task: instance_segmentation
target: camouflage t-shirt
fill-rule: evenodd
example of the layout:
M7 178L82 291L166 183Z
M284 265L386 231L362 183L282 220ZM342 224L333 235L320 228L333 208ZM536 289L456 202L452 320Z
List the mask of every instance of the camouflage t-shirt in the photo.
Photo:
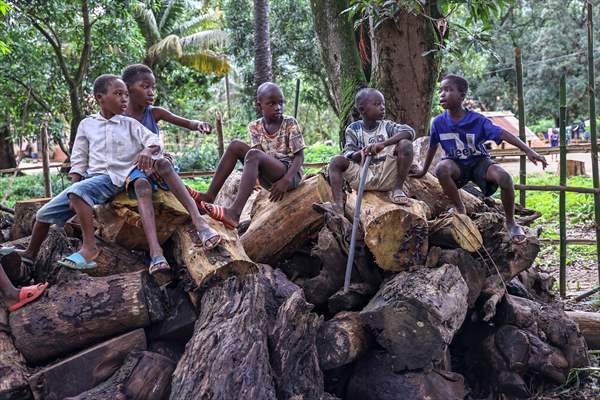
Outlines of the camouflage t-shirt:
M278 159L289 166L295 154L306 147L304 141L301 129L297 121L292 117L284 116L280 127L277 132L270 134L265 130L263 119L261 118L252 122L248 126L251 142L251 147L256 147L260 148L266 153Z

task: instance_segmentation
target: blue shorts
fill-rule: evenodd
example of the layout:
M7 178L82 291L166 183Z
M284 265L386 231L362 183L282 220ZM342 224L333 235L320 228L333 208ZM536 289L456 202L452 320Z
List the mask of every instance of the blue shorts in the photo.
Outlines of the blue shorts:
M121 191L123 187L114 185L108 175L94 175L75 183L53 198L39 210L36 215L36 221L63 226L68 219L72 217L75 213L70 207L69 196L72 194L78 196L91 207L97 205L104 204Z
M156 180L148 177L146 173L136 167L130 173L126 180L125 186L125 190L126 190L130 199L135 199L137 198L135 190L134 182L140 178L145 179L149 182L151 186L153 191L155 191L159 188L166 191L169 191L169 187L164 180ZM174 171L178 175L180 170L178 165L172 165Z

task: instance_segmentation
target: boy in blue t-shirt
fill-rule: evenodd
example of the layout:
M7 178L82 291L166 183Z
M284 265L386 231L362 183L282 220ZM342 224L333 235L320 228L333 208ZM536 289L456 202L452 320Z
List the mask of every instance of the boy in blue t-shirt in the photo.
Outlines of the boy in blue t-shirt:
M490 157L485 146L485 141L492 140L498 144L505 141L521 149L534 164L541 162L544 168L548 165L545 158L534 151L518 138L495 125L483 115L463 107L463 102L468 89L468 83L464 78L454 75L446 75L441 83L440 94L440 103L446 111L435 118L432 124L429 149L422 170L411 172L410 176L420 178L426 174L440 143L446 155L437 165L436 175L444 191L453 203L457 213L465 214L466 210L458 190L471 180L477 184L485 196L491 196L500 186L502 203L505 211L507 231L515 244L522 244L526 239L523 229L514 222L514 188L511 176Z

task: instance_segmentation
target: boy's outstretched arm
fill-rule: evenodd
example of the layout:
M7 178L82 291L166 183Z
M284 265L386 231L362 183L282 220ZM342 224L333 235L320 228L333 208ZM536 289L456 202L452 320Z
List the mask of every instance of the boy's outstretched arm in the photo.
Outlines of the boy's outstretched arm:
M422 178L427 172L435 155L437 150L438 144L435 144L435 146L430 145L422 169L413 169L409 170L409 176L415 178Z
M272 185L270 192L270 200L274 201L278 201L282 199L288 188L290 183L292 182L295 176L298 172L302 165L304 160L304 153L303 149L302 149L295 153L292 162L285 175L280 179Z
M153 111L156 121L164 120L165 121L181 127L186 128L190 130L195 130L204 133L211 133L212 127L209 123L202 121L194 120L190 120L176 115L165 109L161 107L154 107Z
M534 151L523 142L517 137L511 134L506 131L503 131L500 136L501 139L517 147L524 152L530 161L536 165L539 162L541 162L544 169L546 168L548 164L544 156L541 155Z

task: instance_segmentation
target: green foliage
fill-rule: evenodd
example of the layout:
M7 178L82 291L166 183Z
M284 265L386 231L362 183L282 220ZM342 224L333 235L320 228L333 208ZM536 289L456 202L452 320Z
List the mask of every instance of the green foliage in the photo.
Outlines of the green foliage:
M532 123L528 124L528 126L534 133L541 132L547 132L548 128L552 128L556 126L554 120L550 119L543 119L532 124Z
M6 175L0 176L0 191L3 195L0 200L5 197L7 199L2 203L12 208L16 202L33 198L38 198L45 197L43 178L42 174L37 175L28 175L14 178ZM70 182L65 175L56 175L51 175L53 193L56 195L70 185Z
M328 162L334 156L340 153L339 148L334 145L329 145L322 143L317 142L309 146L305 150L305 162L309 163Z

